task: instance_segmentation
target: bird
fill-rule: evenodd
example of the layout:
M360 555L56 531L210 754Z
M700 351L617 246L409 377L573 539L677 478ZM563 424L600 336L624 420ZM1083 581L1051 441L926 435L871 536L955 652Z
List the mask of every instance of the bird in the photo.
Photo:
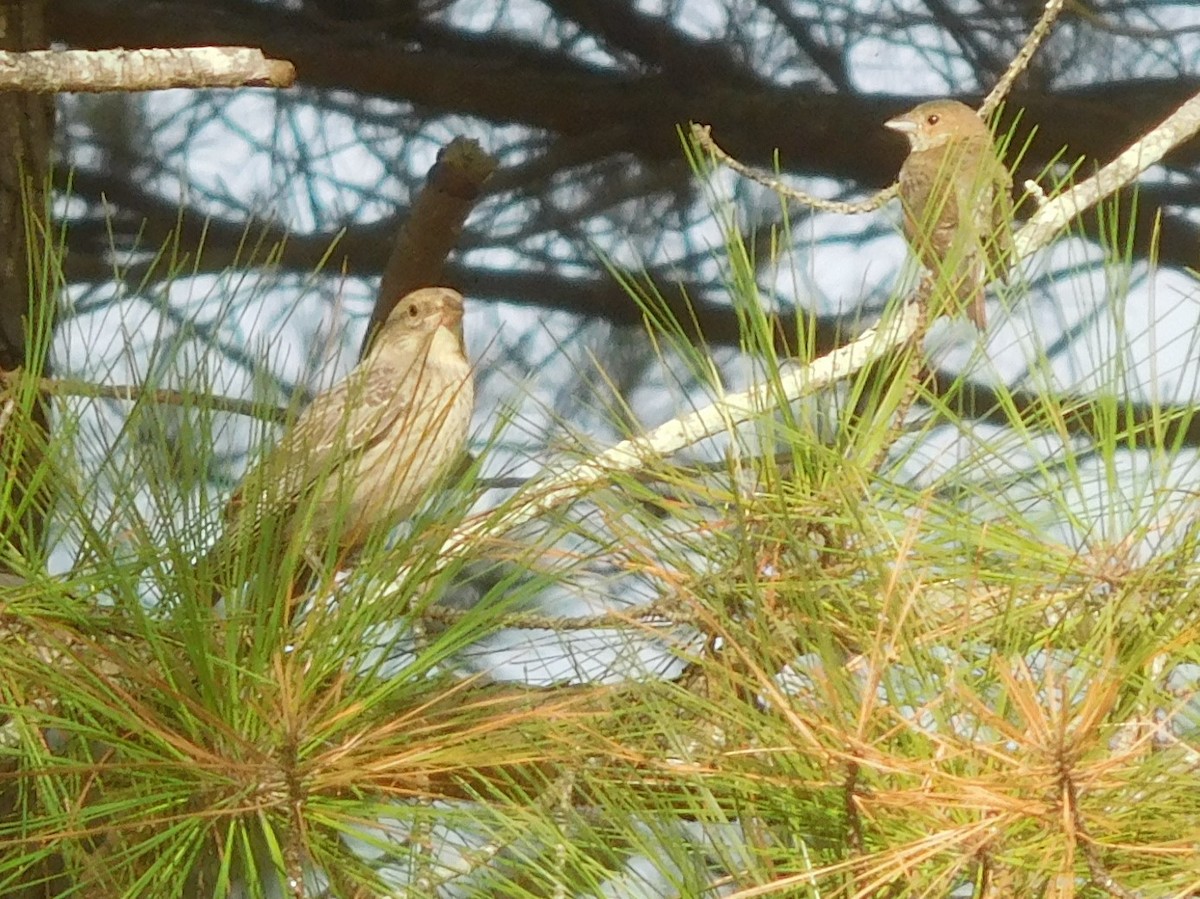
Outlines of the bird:
M922 264L934 274L938 283L946 284L956 306L964 307L967 315L980 331L986 328L984 285L995 277L1004 277L1011 248L1012 180L999 156L985 122L968 106L958 101L945 99L926 102L884 123L886 127L906 135L911 149L899 172L899 192L904 214L904 233L910 246Z
M463 455L474 404L473 376L463 341L463 297L447 287L427 287L408 293L393 307L360 363L341 382L317 394L271 449L246 472L224 507L224 531L206 557L216 584L227 587L236 551L251 552L259 539L288 545L302 539L306 564L311 568L335 545L338 561L355 556L368 540L410 516L430 488Z

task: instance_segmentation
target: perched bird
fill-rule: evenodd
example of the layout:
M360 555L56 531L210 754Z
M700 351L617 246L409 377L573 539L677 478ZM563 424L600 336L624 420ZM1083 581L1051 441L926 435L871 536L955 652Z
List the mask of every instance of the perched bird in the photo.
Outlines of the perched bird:
M418 289L404 297L391 311L364 357L345 379L315 397L267 454L247 472L225 507L225 532L208 556L219 584L235 547L251 547L260 539L289 542L301 534L308 559L320 558L336 542L339 559L355 554L367 539L410 515L427 490L462 454L473 409L473 381L462 338L462 295L446 287ZM272 522L271 534L262 533L268 516Z
M984 285L994 277L1004 277L1011 248L1011 177L998 156L987 126L971 108L954 100L939 100L924 103L884 124L908 137L911 149L899 173L900 198L903 206L905 236L922 264L933 272L939 285L944 285L978 328L986 328Z

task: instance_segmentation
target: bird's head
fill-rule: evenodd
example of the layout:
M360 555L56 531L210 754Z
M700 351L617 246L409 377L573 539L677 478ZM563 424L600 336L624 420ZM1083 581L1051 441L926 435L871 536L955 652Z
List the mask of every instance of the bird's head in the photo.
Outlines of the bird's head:
M457 347L464 353L463 317L464 309L461 293L446 287L428 287L412 291L397 302L370 343L368 353L374 355L381 353L407 355L417 352L417 346L429 347L436 343ZM438 337L444 327L450 343Z
M955 140L983 137L990 139L987 127L983 121L971 108L960 102L952 100L937 100L924 103L905 113L885 122L885 126L903 134L908 138L912 151L919 152L934 149Z
M392 308L383 327L390 331L416 333L433 333L440 327L445 327L456 333L460 332L463 315L463 298L457 291L444 287L430 287L416 290L406 295Z

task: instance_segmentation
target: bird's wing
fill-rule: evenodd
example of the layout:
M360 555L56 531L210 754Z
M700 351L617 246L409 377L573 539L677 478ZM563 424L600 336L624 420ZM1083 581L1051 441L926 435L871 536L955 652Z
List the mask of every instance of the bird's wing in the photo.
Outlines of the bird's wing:
M1001 162L996 158L990 144L973 142L964 146L959 169L954 180L954 195L946 202L953 203L958 214L955 218L969 225L970 231L963 234L971 240L970 252L983 251L992 274L999 274L1002 270L999 261L1012 241L1007 229L1011 218L1011 178Z
M266 508L278 510L293 506L318 483L332 475L338 463L354 457L390 431L396 421L408 414L413 397L400 394L406 372L379 360L373 360L354 371L338 384L317 395L265 457L248 472L229 502L226 519L233 519L245 503L247 490L261 497Z
M1012 196L1012 176L1001 161L996 159L993 173L993 190L990 227L991 239L988 246L988 258L993 274L1007 281L1008 270L1012 262L1013 247L1012 234L1013 213Z

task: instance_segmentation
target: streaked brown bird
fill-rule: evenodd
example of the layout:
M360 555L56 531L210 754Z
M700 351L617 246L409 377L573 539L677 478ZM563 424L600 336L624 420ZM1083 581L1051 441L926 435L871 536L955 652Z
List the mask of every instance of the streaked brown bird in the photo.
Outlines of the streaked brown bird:
M1005 275L1011 247L1011 176L999 158L986 123L969 107L952 99L927 102L886 122L886 126L907 136L911 149L899 173L900 198L903 206L905 236L921 263L933 273L940 289L950 294L980 330L986 328L985 286L988 281Z
M308 559L321 558L335 541L339 560L357 552L368 538L408 517L431 486L462 455L473 409L473 380L462 337L463 304L461 294L446 287L422 288L405 296L389 314L366 355L344 380L315 396L278 442L244 477L226 505L224 534L207 557L219 584L227 580L232 551L239 547L249 553L256 540L290 541L301 534ZM262 532L268 516L274 522L271 535Z

